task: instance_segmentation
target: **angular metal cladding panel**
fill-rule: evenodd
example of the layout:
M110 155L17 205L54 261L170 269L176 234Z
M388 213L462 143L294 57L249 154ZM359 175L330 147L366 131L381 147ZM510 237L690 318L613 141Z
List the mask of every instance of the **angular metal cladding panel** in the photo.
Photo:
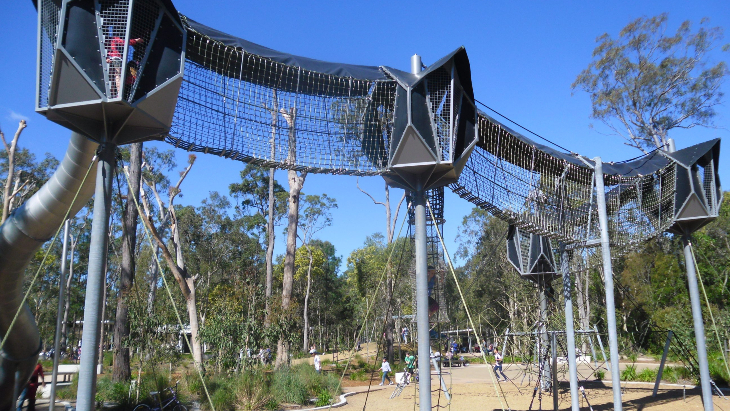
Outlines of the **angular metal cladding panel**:
M62 42L63 47L100 91L105 89L104 76L102 61L102 54L99 48L98 34L94 0L72 0L65 4L65 19L63 23Z
M50 104L54 106L98 100L101 101L102 97L97 89L89 82L87 77L82 73L72 59L68 58L66 53L63 49L59 49L56 53L54 67L53 79L51 83L50 94Z
M106 0L98 3L93 0L70 0L64 3L60 13L62 30L55 54L53 74L49 88L49 106L38 108L49 119L99 142L107 140L120 144L158 138L169 131L179 93L183 68L185 38L177 13L167 0ZM39 88L44 83L39 79Z
M135 100L138 100L176 76L181 73L183 46L183 33L180 29L166 13L161 21L143 67L141 69L141 77L136 89Z
M395 107L394 114L394 124L392 137L390 147L390 155L393 157L399 145L409 121L408 93L408 91L399 84L396 89Z
M437 143L433 131L433 127L432 120L430 116L430 108L427 102L425 82L421 82L411 90L411 113L412 123L428 147L434 154L438 153Z
M522 277L526 278L532 281L548 281L560 277L560 273L557 270L551 246L551 242L549 238L534 234L521 235L520 229L512 225L508 233L507 246L508 259ZM529 244L522 243L529 240Z
M412 74L384 67L384 71L398 81L393 135L390 154L389 165L401 178L407 181L409 186L420 190L439 187L456 181L476 140L476 110L473 104L473 92L471 88L470 68L456 68L460 65L468 65L465 49L460 48L436 62L420 74ZM407 111L404 116L403 105L408 105ZM433 167L422 167L429 164ZM448 103L448 107L440 106ZM428 175L421 174L426 171Z

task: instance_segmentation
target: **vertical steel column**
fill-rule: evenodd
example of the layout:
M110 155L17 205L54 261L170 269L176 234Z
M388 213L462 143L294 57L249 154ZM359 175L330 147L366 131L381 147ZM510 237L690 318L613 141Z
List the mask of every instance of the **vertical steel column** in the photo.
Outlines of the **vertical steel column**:
M547 300L545 279L541 279L539 283L540 313L540 321L539 338L541 342L541 346L544 348L549 346L549 337L547 333ZM547 390L550 384L551 376L551 366L543 365L540 377L540 385L542 390ZM545 356L540 355L541 361L547 361ZM503 351L503 356L505 355Z
M94 411L97 374L98 348L100 337L100 324L106 262L108 247L108 230L111 206L111 199L113 175L115 167L115 145L110 143L100 144L94 205L88 268L88 272L84 312L84 319L82 337L82 349L80 361L79 378L76 407L78 411Z
M60 335L62 327L62 319L65 301L66 264L67 260L68 240L70 224L70 220L66 220L64 226L61 268L59 283L59 290L58 309L54 342L54 352L52 376L49 409L51 411L55 410L55 405L57 378L59 362L60 344Z
M703 402L705 411L711 411L715 408L712 401L712 383L710 378L705 334L696 271L692 250L691 238L689 234L685 234L682 238L684 246L684 253L687 277L693 320L698 359Z
M430 335L428 297L428 275L426 219L426 208L425 191L421 188L413 193L414 219L415 260L416 276L416 294L417 310L416 314L418 334L419 380L419 410L424 411L431 411L431 398L430 347ZM411 58L411 74L417 74L421 72L422 66L421 56L414 54Z
M574 324L572 298L572 284L569 266L569 256L564 244L561 244L560 250L561 252L561 269L563 277L563 290L565 302L565 315L566 329L567 351L567 358L569 366L569 375L571 398L571 407L572 411L579 411L580 408L579 401L577 367L576 357Z
M596 186L598 215L601 234L601 245L604 273L604 279L606 298L607 325L609 337L609 350L611 366L612 386L615 411L622 411L622 405L620 381L619 363L618 344L617 339L613 276L611 256L608 228L608 222L605 197L605 190L602 166L602 161L600 157L594 158L595 164L594 173Z
M609 363L608 363L601 337L597 329L597 325L594 324L594 329L596 333L596 337L602 354L603 360L604 363L609 371L610 373Z
M694 326L694 330L697 348L698 359L703 402L705 411L710 411L714 409L714 405L712 401L712 382L710 378L703 318L698 286L695 263L692 251L691 237L689 232L682 236L684 248L684 253L689 292ZM669 153L676 151L676 146L673 139L667 139ZM667 349L669 342L669 336L667 342Z
M413 197L415 220L415 251L417 318L418 340L419 372L419 410L424 411L431 411L431 394L430 347L428 296L427 248L426 225L426 216L424 191L413 192Z
M653 391L652 397L656 397L660 383L663 373L663 371L668 354L670 346L672 336L672 332L673 331L669 330L665 344L662 359L658 371L657 377Z
M552 365L552 379L553 399L553 403L554 411L559 411L558 396L558 385L557 368L558 370L557 361L557 342L556 333L552 331L551 336L551 343Z

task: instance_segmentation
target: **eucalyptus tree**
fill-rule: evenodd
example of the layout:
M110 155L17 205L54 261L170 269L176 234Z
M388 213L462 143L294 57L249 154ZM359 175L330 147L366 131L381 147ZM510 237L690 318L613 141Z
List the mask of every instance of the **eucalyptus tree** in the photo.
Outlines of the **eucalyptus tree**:
M287 179L289 186L287 233L286 249L282 285L281 311L279 323L290 323L293 315L291 308L294 279L297 232L299 215L300 195L307 175L307 171L298 172L290 168L287 173ZM297 151L296 146L296 132L297 110L295 106L289 109L281 108L280 112L286 121L288 130L288 146L287 163L292 165L296 164ZM288 363L289 359L290 342L287 336L282 333L277 344L277 357L274 367L278 368Z
M322 259L320 265L324 263L324 255L321 250L315 250L310 244L313 236L318 232L331 225L332 221L331 210L337 207L336 200L326 194L320 195L306 195L304 201L304 206L299 223L302 243L306 250L308 262L306 272L307 279L303 313L303 350L306 351L309 346L309 315L308 310L312 279L312 270L314 265L315 254Z
M0 153L0 184L2 188L3 200L2 223L12 211L35 193L48 179L58 166L58 160L51 155L46 153L42 161L37 161L35 155L25 148L21 148L18 144L21 135L27 124L25 120L21 120L12 140L8 143L2 130L0 128L0 136L4 149Z
M203 369L203 359L202 346L199 336L200 319L198 313L196 290L196 283L200 277L200 273L192 274L187 270L180 233L181 228L177 217L177 213L174 203L175 198L181 193L180 187L190 171L196 159L195 155L189 155L187 167L180 173L180 177L176 185L169 190L167 204L164 203L157 189L155 184L143 179L144 183L149 187L153 194L158 209L164 209L169 221L170 236L169 240L172 250L170 248L153 221L150 202L146 195L142 195L142 203L145 209L141 216L145 224L150 229L150 234L157 244L168 267L172 273L180 289L186 305L192 340L190 342L193 354L193 358L196 368Z
M378 201L370 194L361 188L358 180L357 188L371 199L374 204L383 206L385 210L386 230L386 234L387 244L389 245L393 243L399 213L403 202L406 196L405 190L395 208L395 213L394 217L390 199L390 188L387 182L384 183L384 201ZM388 360L393 363L393 353L394 333L395 323L392 315L387 314L385 336ZM394 274L391 266L387 266L386 294L386 301L393 301L393 291L395 286L394 281Z
M644 152L653 147L663 149L667 147L668 132L674 128L691 128L697 126L712 126L716 113L716 108L722 101L721 85L728 74L727 64L723 61L711 62L714 50L720 47L727 52L729 45L721 46L722 29L718 27L707 27L708 19L702 19L695 32L690 21L683 21L673 34L668 34L668 15L664 13L650 18L640 17L623 27L617 39L606 33L596 38L597 46L593 52L593 61L577 77L572 86L573 90L579 89L589 93L592 103L592 117L602 121L616 133L627 139L627 144Z
M135 280L135 254L137 243L137 226L139 197L141 182L143 143L132 143L129 148L128 185L122 219L122 236L121 265L118 288L116 315L114 326L114 357L112 379L116 381L128 381L131 377L130 352L127 342L130 334L129 321L129 293Z
M273 179L273 169L268 170L258 166L249 164L240 173L241 178L240 182L230 184L229 189L231 196L240 201L237 209L244 217L245 221L249 228L258 231L265 231L264 239L266 244L266 310L267 314L271 311L270 302L273 290L273 259L275 234L274 227L286 213L286 192L280 184ZM271 322L268 314L265 320L267 325Z

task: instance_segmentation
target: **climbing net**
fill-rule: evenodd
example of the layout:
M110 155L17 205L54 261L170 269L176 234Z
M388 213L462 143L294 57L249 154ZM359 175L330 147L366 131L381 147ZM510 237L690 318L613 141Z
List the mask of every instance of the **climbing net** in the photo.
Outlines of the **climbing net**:
M215 40L197 31L183 18L187 31L185 72L171 129L166 140L177 147L192 151L203 152L261 165L337 174L373 175L383 173L387 164L386 151L392 127L396 82L385 77L378 79L359 79L317 72L281 63Z
M484 113L479 113L479 147L472 153L458 181L450 186L455 193L496 216L529 232L548 236L552 239L576 246L594 243L600 236L596 195L596 185L593 161L574 153L561 153L533 142L508 128ZM665 231L674 222L675 175L677 163L659 151L654 152L625 163L604 163L604 175L606 202L612 248L620 253L628 251L634 246Z

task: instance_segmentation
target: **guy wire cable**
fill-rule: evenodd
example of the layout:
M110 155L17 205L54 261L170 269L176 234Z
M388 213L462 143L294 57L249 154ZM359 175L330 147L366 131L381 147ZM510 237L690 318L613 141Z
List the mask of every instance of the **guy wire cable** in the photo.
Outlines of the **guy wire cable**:
M465 299L460 286L449 254L446 247L440 231L435 223L435 228L445 254L451 272L458 290L470 323L473 329L475 328L468 306L466 304ZM499 385L494 380L494 375L489 373L497 395L499 399L502 410L505 411L506 398ZM436 222L434 213L429 202L425 201L428 207L433 221ZM482 349L482 357L486 365L489 364L486 358L486 355ZM481 336L477 336L477 340L481 347L482 343ZM502 401L504 396L504 402Z
M158 256L153 253L155 260L169 298L172 304L176 318L181 329L183 329L182 321L178 309L171 292ZM212 401L206 384L202 374L201 367L194 367L196 370L203 386L207 398L212 410L215 411L215 407ZM154 245L145 219L142 219L147 238L151 249L154 250ZM132 196L139 215L143 215L143 211L140 207L136 196ZM129 170L123 169L127 182L129 187L131 184L128 171ZM193 347L186 333L184 335L185 340L189 347Z

